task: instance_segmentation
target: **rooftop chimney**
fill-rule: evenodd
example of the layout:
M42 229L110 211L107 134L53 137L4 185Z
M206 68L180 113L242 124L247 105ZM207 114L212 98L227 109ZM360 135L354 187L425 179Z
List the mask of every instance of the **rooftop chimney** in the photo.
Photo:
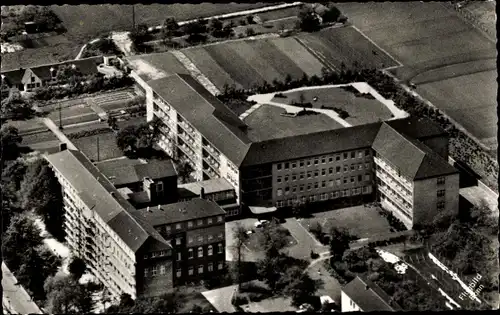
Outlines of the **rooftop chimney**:
M158 210L162 210L161 205L159 203L157 207L158 207Z
M369 290L370 288L367 284L365 287L366 290Z
M67 148L67 143L63 143L65 142L61 143L60 143L59 147L60 151L65 151Z
M109 193L112 194L110 195L116 198L115 193L113 192Z
M201 187L200 193L200 197L201 199L205 199L205 191L204 187Z
M148 205L147 210L149 212L153 212Z

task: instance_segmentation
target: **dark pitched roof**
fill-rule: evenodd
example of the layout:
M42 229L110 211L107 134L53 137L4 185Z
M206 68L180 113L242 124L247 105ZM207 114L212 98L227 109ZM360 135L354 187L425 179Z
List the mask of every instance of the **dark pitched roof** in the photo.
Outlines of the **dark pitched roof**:
M363 312L382 311L402 311L402 308L396 304L389 304L390 298L383 290L374 283L368 280L357 277L342 288L342 291L361 308Z
M358 148L369 148L372 144L376 136L379 129L380 123L370 124L312 133L272 140L264 141L252 144L244 161L241 166L247 166L278 162L293 159L299 159L304 157L313 156L339 151L352 150Z
M398 132L387 123L383 123L373 143L372 148L381 156L397 168L403 174L413 180L417 180L431 177L456 173L457 171L437 154L423 144L404 135Z
M411 116L406 118L387 121L386 123L399 132L405 134L410 137L417 140L422 140L426 138L434 137L436 136L447 135L447 132L437 124L429 119L425 118L420 118Z
M65 61L60 63L43 65L32 67L30 68L36 76L43 80L46 80L51 78L50 68L55 68L56 69L61 66L70 65L75 64L78 70L84 75L88 75L93 74L98 72L98 65L104 62L103 56L99 56L95 57L91 57L82 59ZM8 79L10 84L21 84L22 77L24 76L26 69L17 69L15 70L7 71L0 73Z
M2 77L2 83L6 82L9 85L16 85L20 84L25 71L26 70L17 69L16 70L6 71L1 73Z
M138 159L133 159L123 158L125 159L120 159L96 163L97 168L116 186L125 185L135 183L142 181L144 177L148 177L152 179L156 179L173 176L177 175L172 160L158 160L142 161Z
M71 185L77 192L83 202L100 216L110 227L135 253L150 236L161 242L168 243L158 233L153 234L149 233L150 228L142 225L131 216L131 213L136 211L133 207L116 189L113 185L98 169L88 158L79 151L71 150L65 150L45 157L49 162Z
M140 178L148 177L152 179L156 179L168 177L177 176L177 173L172 160L158 160L154 159L149 161L145 164L138 164L134 166L136 172Z
M156 207L150 207L150 212L146 209L142 209L134 213L134 216L142 217L145 222L147 222L153 226L157 226L161 225L174 223L201 218L220 215L225 215L225 211L214 202L204 199L196 198L191 200L172 204L162 205L160 206L161 210Z
M234 163L238 166L244 159L250 145L250 141L244 132L240 128L246 126L237 116L215 97L208 92L205 88L189 75L177 74L164 78L147 82L153 90L167 103L171 106L207 139L211 143Z

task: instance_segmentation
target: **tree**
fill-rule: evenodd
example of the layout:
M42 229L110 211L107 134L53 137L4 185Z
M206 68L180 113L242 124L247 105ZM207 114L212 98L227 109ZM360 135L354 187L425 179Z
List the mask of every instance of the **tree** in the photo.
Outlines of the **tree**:
M301 30L307 32L314 32L319 30L320 28L320 20L317 15L313 10L309 9L302 11L299 14L299 19L298 24Z
M322 17L323 23L337 22L341 14L340 10L336 7L335 6L331 6L323 13Z
M287 238L283 230L279 225L274 222L270 222L267 226L264 227L258 235L259 243L266 253L266 256L273 257L278 256L280 252L287 244Z
M251 27L250 27L246 29L246 35L249 36L254 36L255 34L255 30Z
M77 281L78 281L85 272L87 267L84 260L78 257L74 257L68 266L69 271Z
M35 248L42 244L42 237L40 236L41 232L31 219L22 213L11 218L10 224L3 236L3 241L2 245L4 261L14 273L19 268L26 257L25 250Z
M300 267L295 266L290 268L289 268L285 274L284 279L286 283L283 290L283 294L292 298L292 303L294 306L298 306L305 302L310 301L310 298L314 296L317 291L323 284L321 280L315 280L310 277L308 273L303 271Z
M21 184L20 194L22 197L22 207L27 210L33 210L43 218L47 231L59 241L64 241L65 236L64 225L64 207L63 202L62 189L55 174L45 159L38 159L29 165L22 183Z
M187 160L181 160L176 163L175 166L178 176L179 179L181 183L185 183L189 182L191 174L194 170L191 165Z
M18 129L12 126L7 125L3 125L0 130L1 152L2 160L9 160L16 159L20 154L18 145L22 142L22 137L18 134Z
M233 249L236 255L237 259L237 275L238 289L241 289L242 277L243 265L242 267L243 252L243 248L249 236L246 233L246 229L238 222L232 231L234 235L235 243Z
M188 23L184 25L185 31L189 36L188 37L188 41L193 42L198 42L206 40L206 36L204 35L207 31L206 22L201 19L198 19L198 20Z
M210 21L210 28L211 34L215 37L221 37L221 35L223 28L223 22L216 18L212 18Z
M129 37L132 42L133 43L136 50L142 50L144 42L146 42L149 38L148 27L146 24L142 23L138 24L136 28L129 33Z
M108 118L107 123L108 121L108 125L111 129L115 130L118 130L119 128L117 122L117 118L113 116L112 116Z
M51 313L56 313L77 314L90 313L94 307L94 302L92 299L92 290L90 290L89 286L80 284L72 277L64 276L66 277L51 277L46 280L44 288L47 293L47 305Z
M117 146L123 151L126 152L134 152L137 150L138 138L136 132L136 126L128 126L118 132L116 139Z
M0 114L3 121L7 119L18 120L25 120L30 119L34 117L36 112L32 107L32 104L28 101L26 99L22 98L20 94L12 92L6 99L2 99L1 103L1 107Z
M170 43L173 37L179 29L179 26L174 17L169 17L164 21L163 26L161 30L161 37L164 43L165 44Z
M351 238L349 234L345 230L339 229L332 227L330 231L330 252L334 260L340 260L343 256L344 252L349 249L349 245Z

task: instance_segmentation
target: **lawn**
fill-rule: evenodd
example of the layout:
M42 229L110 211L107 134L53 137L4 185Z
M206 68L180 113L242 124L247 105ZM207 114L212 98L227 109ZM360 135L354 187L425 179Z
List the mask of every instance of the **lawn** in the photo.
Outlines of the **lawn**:
M280 312L294 312L298 309L291 305L291 298L279 297L273 297L275 298L270 298L257 302L252 302L246 305L242 305L243 311L251 313L257 313Z
M354 235L360 238L366 238L384 234L390 233L391 228L387 220L379 214L376 208L370 208L363 206L358 206L354 207L346 208L313 214L313 218L306 218L301 220L300 223L308 230L311 225L315 222L319 222L323 227L323 232L328 232L331 227L344 228Z
M298 38L314 51L324 58L338 70L343 62L348 67L356 63L368 68L384 68L399 65L393 59L378 48L355 29L352 27L343 27L339 28L328 28L315 33L298 35Z
M352 23L381 47L405 65L404 67L392 70L400 79L409 80L426 72L446 66L456 65L460 67L465 63L487 59L496 60L496 50L495 43L491 41L478 30L458 16L454 10L438 2L416 2L344 3L338 3L339 9L347 15ZM443 83L438 83L438 76L432 78L435 82L420 89L426 98L436 106L455 119L478 138L490 138L497 135L492 113L497 99L491 96L496 90L491 83L492 74L481 74L476 76L447 80ZM469 107L467 93L471 93L480 100L474 100L475 106ZM475 107L486 108L492 108L477 113ZM449 78L447 73L443 73L445 80Z
M50 131L45 131L47 132L42 132L29 135L23 135L22 138L23 138L21 144L24 145L28 145L45 142L57 140L59 139Z
M262 252L263 250L260 243L259 242L259 236L262 232L262 228L254 228L255 233L250 234L248 239L246 243L247 248L255 252ZM279 228L279 232L282 237L286 239L286 244L287 244L285 248L294 246L298 244L297 242L286 228L280 226Z
M63 118L68 117L74 116L85 115L94 113L94 112L89 106L84 104L79 104L81 105L77 105L69 107L62 107L61 110L61 114ZM48 117L52 119L58 119L59 117L59 111L57 107L53 108L52 108ZM46 107L45 106L44 110L50 109Z
M452 118L457 121L465 128L487 145L492 145L495 149L497 140L497 109L496 98L497 84L496 82L497 74L496 70L490 70L456 77L417 86L417 92L434 103L439 104L440 108Z
M308 115L293 117L286 117L279 115L287 110L270 105L263 105L244 118L244 122L249 126L248 133L249 138L253 141L264 141L273 139L329 130L344 127L326 115L317 113L310 112L312 115Z
M361 95L357 96L352 92L336 87L330 88L316 89L285 93L286 98L274 97L272 101L281 103L290 104L293 102L299 103L301 93L304 97L306 103L311 102L314 108L320 108L324 106L341 108L350 114L345 120L352 125L357 125L371 123L381 120L386 120L392 117L391 111L382 103L377 100L370 97ZM314 96L319 99L315 102L313 100Z
M116 135L112 132L108 132L110 133L106 133L72 140L73 144L80 150L90 159L96 161L98 160L97 155L97 141L99 141L100 152L99 155L99 161L102 161L123 156L122 151L117 147L116 142Z

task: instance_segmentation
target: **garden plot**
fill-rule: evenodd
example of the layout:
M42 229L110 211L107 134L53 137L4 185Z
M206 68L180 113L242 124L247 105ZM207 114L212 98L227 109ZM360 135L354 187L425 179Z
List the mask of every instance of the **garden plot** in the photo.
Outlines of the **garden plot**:
M110 132L81 138L72 140L73 144L80 150L90 159L96 161L102 161L123 156L123 154L116 144L116 137L115 133L110 131ZM99 141L99 160L97 152L98 143Z
M355 64L369 68L383 68L399 66L399 63L371 42L353 27L342 27L340 28L328 28L315 33L298 35L298 37L307 47L316 52L325 59L338 70L343 62L348 68Z
M315 57L302 45L294 38L277 38L272 40L273 45L277 47L282 54L297 64L298 67L309 76L315 75L320 76L322 73L322 68L325 66Z

